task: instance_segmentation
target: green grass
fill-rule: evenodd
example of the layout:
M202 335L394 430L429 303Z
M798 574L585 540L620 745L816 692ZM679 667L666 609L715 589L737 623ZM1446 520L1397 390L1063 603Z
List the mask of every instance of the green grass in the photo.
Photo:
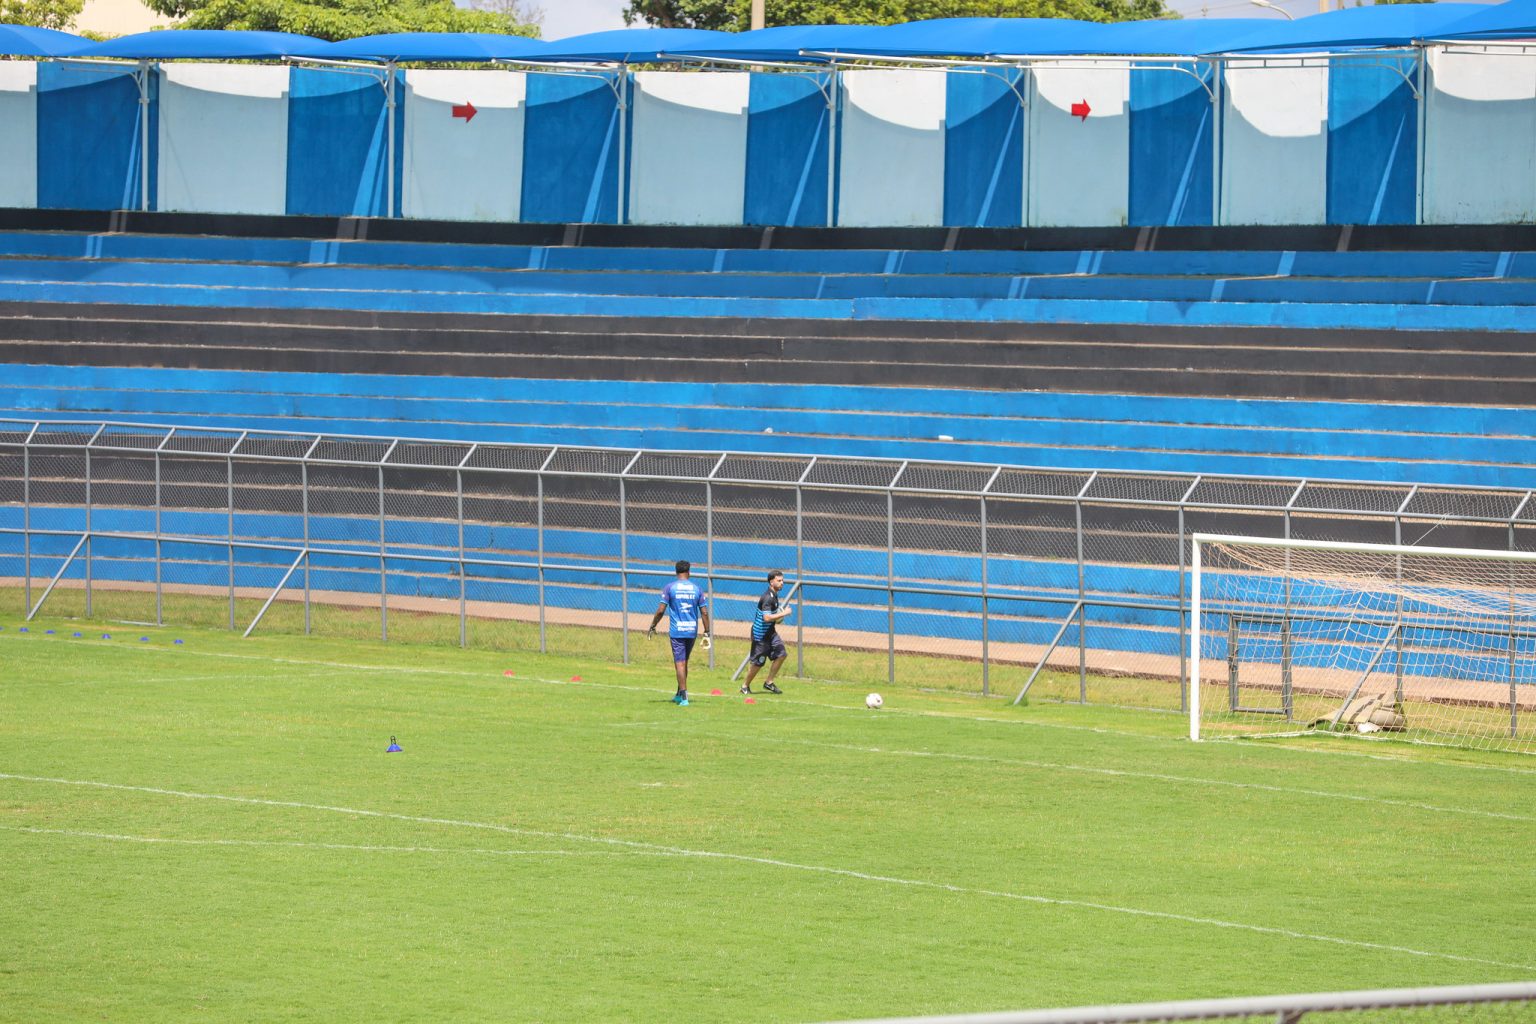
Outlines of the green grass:
M963 694L887 688L884 712L863 710L864 686L788 681L785 695L745 706L727 680L733 664L694 671L692 707L670 706L670 669L661 657L625 667L603 659L360 639L91 625L50 617L20 635L16 613L0 619L0 1021L792 1021L1300 991L1504 981L1536 976L1536 926L1523 910L1536 809L1536 765L1527 758L1332 739L1188 744L1178 716L1046 703L1018 709ZM406 753L383 753L393 733Z

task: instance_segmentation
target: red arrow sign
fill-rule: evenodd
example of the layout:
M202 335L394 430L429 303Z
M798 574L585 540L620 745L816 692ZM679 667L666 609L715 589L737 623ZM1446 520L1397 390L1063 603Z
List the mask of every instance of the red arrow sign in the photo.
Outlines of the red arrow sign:
M1079 117L1085 122L1091 111L1091 109L1086 99L1080 102L1073 103L1070 108L1070 115Z
M467 102L463 105L454 105L452 108L452 116L456 118L462 117L467 124L477 113L477 109L470 103Z

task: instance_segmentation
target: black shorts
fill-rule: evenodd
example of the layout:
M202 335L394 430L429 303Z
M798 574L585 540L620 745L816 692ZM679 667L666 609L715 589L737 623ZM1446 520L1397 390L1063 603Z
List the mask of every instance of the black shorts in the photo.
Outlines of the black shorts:
M762 666L769 660L776 661L787 656L787 650L777 633L773 632L762 638L753 640L749 660L757 666Z

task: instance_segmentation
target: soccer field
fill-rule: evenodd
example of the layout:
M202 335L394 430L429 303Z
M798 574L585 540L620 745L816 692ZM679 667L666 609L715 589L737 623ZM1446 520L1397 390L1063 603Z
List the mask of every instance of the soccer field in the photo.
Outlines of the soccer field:
M670 669L414 645L119 627L38 621L23 635L12 617L0 637L0 1021L795 1021L1337 989L1506 981L1536 977L1536 927L1528 913L1536 776L1531 759L1347 739L1189 744L1179 716L1064 705L1009 706L951 694L888 691L882 712L863 709L864 689L785 679L785 695L744 704L724 669L694 671L692 707L670 705Z

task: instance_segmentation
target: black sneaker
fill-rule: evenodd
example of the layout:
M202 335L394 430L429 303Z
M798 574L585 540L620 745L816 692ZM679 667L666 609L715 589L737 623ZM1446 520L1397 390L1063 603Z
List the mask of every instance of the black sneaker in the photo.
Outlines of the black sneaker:
M766 692L774 694L781 694L782 692L773 681L768 681L763 684L763 688Z
M743 695L750 695L754 692L749 687L745 685L739 688L739 693Z

